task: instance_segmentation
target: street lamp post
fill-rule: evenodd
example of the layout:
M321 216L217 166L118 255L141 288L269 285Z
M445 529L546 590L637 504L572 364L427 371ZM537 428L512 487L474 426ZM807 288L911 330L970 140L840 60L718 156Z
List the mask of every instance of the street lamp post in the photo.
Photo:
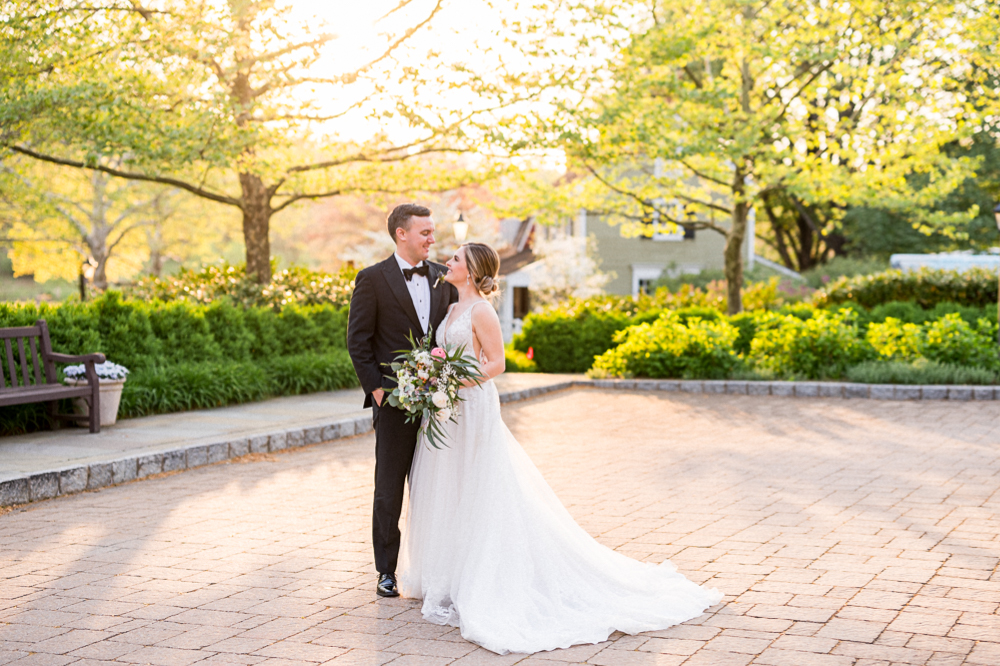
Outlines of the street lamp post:
M997 336L998 348L998 353L1000 353L1000 272L998 272L998 332ZM994 208L995 219L997 224L998 232L1000 232L1000 203Z
M464 219L464 215L460 212L458 219L454 222L453 227L454 237L459 244L462 244L465 240L467 236L469 225ZM999 212L997 216L1000 216Z

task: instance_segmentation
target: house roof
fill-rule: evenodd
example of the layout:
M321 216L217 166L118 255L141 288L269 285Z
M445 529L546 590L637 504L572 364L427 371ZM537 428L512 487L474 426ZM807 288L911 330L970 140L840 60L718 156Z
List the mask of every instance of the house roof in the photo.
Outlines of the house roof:
M511 274L517 271L536 260L536 256L530 247L518 252L501 254L501 259L499 271L499 275L503 276Z

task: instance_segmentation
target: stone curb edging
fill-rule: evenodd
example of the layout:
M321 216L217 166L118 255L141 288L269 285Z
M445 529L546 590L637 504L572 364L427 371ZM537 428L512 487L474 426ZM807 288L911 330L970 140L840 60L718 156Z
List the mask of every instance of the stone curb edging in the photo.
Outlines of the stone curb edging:
M63 468L0 482L0 507L21 504L116 485L161 473L195 468L258 453L267 453L350 437L372 431L371 417L363 416L297 429L289 429L216 443L183 447L166 452L131 456L116 460ZM570 381L534 388L502 393L499 398L503 403L519 401L554 391L568 389L576 383Z
M371 431L372 426L370 417L344 419L305 428L284 430L221 442L184 447L164 452L131 456L116 460L63 468L0 482L0 506L19 504L115 485L161 473L185 470L257 453L266 453L353 436Z
M948 400L967 401L1000 400L1000 386L948 385L920 385L870 384L839 382L698 380L603 380L579 381L571 382L577 386L586 386L624 390L651 390L696 393L746 395L767 395L791 397L825 397L888 400Z
M371 419L365 416L297 429L290 429L217 443L184 447L166 452L126 457L122 459L54 470L0 482L0 507L26 503L119 484L160 473L190 469L252 454L274 452L363 434L372 431ZM570 380L548 385L500 393L500 403L518 402L561 390L584 387L606 389L742 395L767 395L791 397L829 397L892 400L1000 400L1000 387L988 386L908 385L883 385L831 382L740 381L721 380Z

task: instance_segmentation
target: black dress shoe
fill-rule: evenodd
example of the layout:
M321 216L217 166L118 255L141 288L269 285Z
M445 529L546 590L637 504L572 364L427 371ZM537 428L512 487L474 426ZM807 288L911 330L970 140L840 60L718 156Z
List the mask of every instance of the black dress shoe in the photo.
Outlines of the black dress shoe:
M399 595L395 574L380 574L376 590L378 595L382 597L398 597Z

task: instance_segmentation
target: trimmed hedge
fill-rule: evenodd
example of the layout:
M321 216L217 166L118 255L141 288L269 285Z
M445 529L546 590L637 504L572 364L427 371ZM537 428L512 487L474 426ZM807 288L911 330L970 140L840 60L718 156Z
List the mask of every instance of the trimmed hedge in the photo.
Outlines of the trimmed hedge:
M289 395L357 386L357 380L346 349L347 310L333 305L287 305L281 309L252 307L244 309L222 299L204 306L181 300L172 302L125 300L117 292L108 292L91 302L50 305L0 303L0 327L26 326L41 318L48 322L54 351L75 354L103 351L111 361L127 366L131 372L123 391L120 415L126 417L210 407L260 400L268 396ZM0 416L0 435L40 429L49 423L42 404L5 408Z
M813 296L813 303L820 307L851 302L870 308L894 301L910 301L928 310L941 303L952 303L965 306L983 307L997 303L998 276L996 272L981 267L962 272L942 270L923 269L915 271L890 270L874 274L840 278Z
M287 306L280 311L269 308L240 308L222 300L205 306L182 301L171 302L124 300L118 292L109 291L97 299L85 303L69 302L57 305L14 304L0 303L0 327L30 326L39 318L47 319L55 351L76 354L99 351L133 371L149 367L204 361L251 360L346 348L347 311L331 305Z

